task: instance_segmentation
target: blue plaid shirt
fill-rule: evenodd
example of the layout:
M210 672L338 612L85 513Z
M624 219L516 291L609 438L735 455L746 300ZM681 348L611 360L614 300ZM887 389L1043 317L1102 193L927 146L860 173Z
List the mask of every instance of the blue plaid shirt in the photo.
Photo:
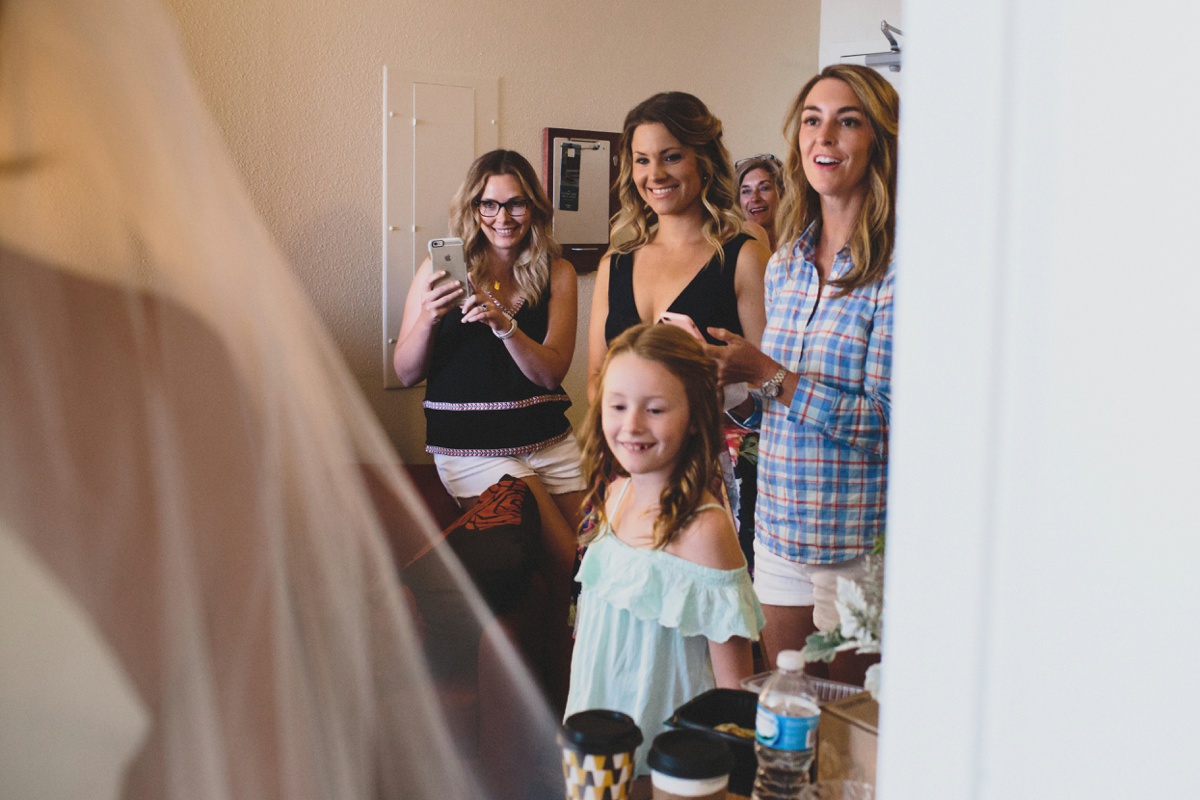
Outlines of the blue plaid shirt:
M767 323L762 342L762 350L800 378L790 407L765 397L759 449L756 537L774 554L797 563L833 564L868 552L885 525L895 263L890 264L885 278L835 299L838 289L826 283L817 303L820 284L814 256L819 228L814 224L788 249L778 250L767 267L765 288ZM849 245L836 254L830 277L843 276L852 266Z

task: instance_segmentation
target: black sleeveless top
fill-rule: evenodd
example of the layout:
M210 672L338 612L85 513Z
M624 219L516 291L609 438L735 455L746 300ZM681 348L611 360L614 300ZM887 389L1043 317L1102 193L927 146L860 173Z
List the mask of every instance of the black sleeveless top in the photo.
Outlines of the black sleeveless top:
M461 324L462 314L457 305L439 322L430 359L424 405L427 427L427 452L460 456L499 456L529 453L564 440L572 430L564 412L572 403L561 386L549 391L528 379L507 351L504 341L497 338L485 323ZM514 318L522 331L537 341L543 341L548 330L549 292L536 307L522 306Z
M673 301L667 310L690 316L710 344L721 344L707 333L707 327L721 327L742 336L743 332L738 314L735 286L736 264L742 245L752 237L741 232L723 245L724 265L715 255L695 276ZM608 293L609 308L605 326L605 342L610 342L623 331L642 322L639 316L633 292L633 253L615 253L611 256Z

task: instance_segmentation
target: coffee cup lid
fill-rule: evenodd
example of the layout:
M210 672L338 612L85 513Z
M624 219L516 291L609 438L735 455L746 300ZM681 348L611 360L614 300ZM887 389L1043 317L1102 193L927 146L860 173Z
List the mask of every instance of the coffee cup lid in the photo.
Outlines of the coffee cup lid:
M635 750L643 742L643 735L631 717L621 712L603 709L593 709L576 713L567 718L562 727L560 734L562 744L585 753L600 755L607 755Z
M679 729L663 732L654 739L647 761L651 769L657 772L679 778L694 779L713 778L729 774L733 766L733 754L727 743L716 736L701 730Z

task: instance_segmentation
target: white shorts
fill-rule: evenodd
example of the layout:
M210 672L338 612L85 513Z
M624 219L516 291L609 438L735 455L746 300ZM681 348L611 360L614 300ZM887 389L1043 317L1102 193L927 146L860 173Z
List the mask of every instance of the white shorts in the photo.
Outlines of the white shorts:
M567 438L556 444L523 455L477 457L434 454L434 460L441 482L455 499L477 497L506 474L520 478L536 476L553 496L586 489L580 462L581 454L574 433L568 433Z
M771 552L759 540L754 541L755 570L753 584L760 602L765 605L784 606L813 606L813 620L819 631L831 631L840 623L835 603L837 599L837 577L853 580L863 577L866 571L866 556L859 556L850 560L831 564L805 564L790 561Z

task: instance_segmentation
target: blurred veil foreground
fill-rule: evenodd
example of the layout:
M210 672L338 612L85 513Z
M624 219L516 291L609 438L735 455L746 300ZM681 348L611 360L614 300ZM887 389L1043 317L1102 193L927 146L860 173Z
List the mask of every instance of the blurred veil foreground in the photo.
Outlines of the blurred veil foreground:
M436 533L367 405L258 218L192 83L168 15L150 0L0 0L0 796L188 799L522 798L556 794L542 778L555 727L530 680L458 565L435 551L422 559L421 583L402 587L396 571ZM469 674L487 701L477 731L450 730L443 709L443 670ZM363 464L387 499L390 548L365 481Z

